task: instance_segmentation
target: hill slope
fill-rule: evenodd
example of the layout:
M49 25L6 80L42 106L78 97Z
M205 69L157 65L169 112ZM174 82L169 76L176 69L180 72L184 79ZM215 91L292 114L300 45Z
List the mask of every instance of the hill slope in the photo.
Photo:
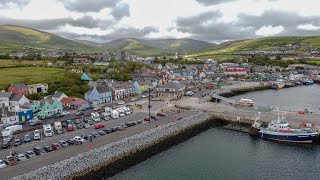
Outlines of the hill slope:
M39 49L46 48L44 49L55 50L61 49L65 50L70 49L74 49L80 51L98 51L101 49L94 47L90 46L70 40L61 37L56 35L36 30L19 26L7 25L0 25L0 50L9 50L26 47Z

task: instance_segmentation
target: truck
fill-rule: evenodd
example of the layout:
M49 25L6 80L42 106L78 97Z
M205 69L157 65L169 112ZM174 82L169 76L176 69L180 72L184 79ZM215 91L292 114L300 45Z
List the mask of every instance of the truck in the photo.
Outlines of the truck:
M58 134L62 134L63 130L62 132L62 123L59 121L55 122L54 123L54 127L57 133Z
M49 124L45 125L43 125L43 131L45 136L48 137L52 137L53 135L52 126Z
M22 125L15 125L7 127L2 131L3 142L4 141L8 142L11 141L13 133L17 131L23 130L22 129Z
M119 118L119 112L116 110L112 110L111 112L111 116L114 120L115 119Z
M100 121L100 117L98 113L96 112L92 112L91 115L91 119L94 121L99 122Z

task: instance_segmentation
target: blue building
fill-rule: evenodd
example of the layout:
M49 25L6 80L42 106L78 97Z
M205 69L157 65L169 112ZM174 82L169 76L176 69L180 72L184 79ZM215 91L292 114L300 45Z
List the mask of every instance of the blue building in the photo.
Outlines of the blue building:
M83 73L81 77L81 80L84 81L92 81L92 78L88 75L85 73Z
M96 105L106 103L111 103L112 101L112 94L113 90L107 86L97 86L99 87L94 87L89 90L89 91L85 93L85 99L94 105Z
M135 94L141 94L142 93L141 88L138 82L136 81L133 83Z
M176 76L184 77L188 79L193 79L194 76L194 72L190 70L184 69L176 71L173 72L175 75Z
M26 110L18 112L18 118L19 122L23 122L22 123L27 121L32 120L33 116L33 111L29 109L27 110Z

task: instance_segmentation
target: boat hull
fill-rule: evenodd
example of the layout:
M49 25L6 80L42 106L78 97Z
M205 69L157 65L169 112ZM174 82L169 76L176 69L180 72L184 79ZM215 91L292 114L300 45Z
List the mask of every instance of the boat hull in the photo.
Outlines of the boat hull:
M298 143L312 143L317 138L317 134L311 134L313 133L307 134L273 134L266 132L261 131L257 129L252 129L250 135L253 135L264 139L268 139L270 140L283 142Z

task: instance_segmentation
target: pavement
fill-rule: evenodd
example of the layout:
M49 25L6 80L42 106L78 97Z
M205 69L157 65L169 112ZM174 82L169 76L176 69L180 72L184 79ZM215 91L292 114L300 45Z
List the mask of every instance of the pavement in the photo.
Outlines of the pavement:
M150 122L151 123L146 122L132 127L130 127L123 131L119 131L115 132L96 138L91 142L86 142L82 145L73 145L65 148L61 150L51 152L41 156L39 156L17 164L17 165L4 168L0 169L1 179L8 179L15 176L34 170L43 166L57 162L76 155L83 152L88 151L93 148L99 147L106 144L117 141L122 139L151 129L168 123L174 121L178 120L180 118L187 117L193 115L197 113L196 111L182 111L180 114L176 111L167 112L167 116L159 118L159 120ZM82 133L84 134L99 130L89 129L83 129L81 130L77 130L71 133L66 133L66 134L43 139L39 141L26 144L22 146L15 147L14 149L18 154L23 153L28 150L32 150L32 147L49 145L60 140L65 140L78 136ZM107 128L115 126L119 124L132 121L141 120L146 117L146 113L139 112L122 118L108 121L104 122ZM0 151L0 158L10 153L10 150Z

